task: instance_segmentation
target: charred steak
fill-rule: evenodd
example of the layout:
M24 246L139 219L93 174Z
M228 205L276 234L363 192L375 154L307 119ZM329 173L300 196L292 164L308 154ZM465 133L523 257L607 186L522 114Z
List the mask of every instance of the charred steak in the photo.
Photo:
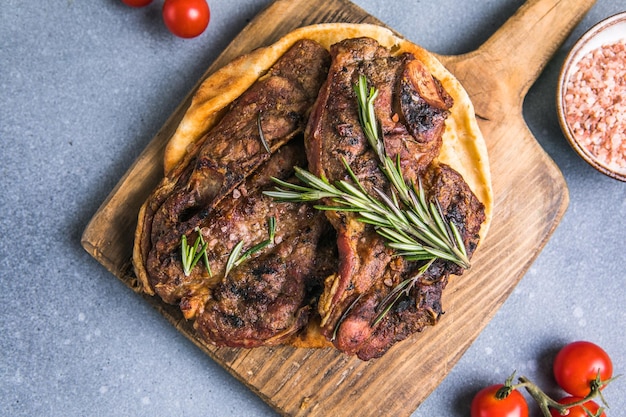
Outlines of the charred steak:
M208 298L201 297L194 328L207 340L218 345L249 347L282 343L306 326L316 307L324 278L336 268L336 256L333 231L323 214L309 205L293 203L276 205L270 197L263 196L262 191L273 187L271 177L292 181L293 166L305 164L303 146L298 140L282 147L241 186L236 191L235 198L223 200L217 207L211 222L201 229L202 234L210 237L207 253L215 275L223 278L212 289ZM276 235L274 243L224 277L225 261L235 245L243 239L251 246L267 238L266 220L271 217L276 218ZM180 309L194 308L193 293L182 297Z
M373 194L374 187L389 192L390 185L378 166L380 162L370 146L360 125L357 102L353 87L361 74L380 92L375 102L376 117L380 122L385 151L392 159L400 157L403 176L410 182L421 178L431 201L438 201L446 218L453 221L460 228L469 255L477 243L479 230L484 217L483 208L459 174L448 167L432 162L440 151L445 123L452 100L436 79L411 54L393 55L373 39L359 38L341 41L331 47L332 62L327 80L321 91L309 121L305 136L309 169L318 176L326 177L329 181L350 180L341 158L346 160L364 187ZM441 261L434 263L408 294L397 302L386 316L374 326L375 319L379 314L379 304L395 285L415 275L421 265L417 262L407 262L395 256L372 226L361 223L353 212L327 211L327 217L336 230L340 264L337 272L327 278L319 306L324 334L342 351L367 359L382 355L396 342L436 321L441 311L441 293L450 273L461 274L461 269L450 263Z
M277 343L306 324L314 291L320 288L319 278L330 273L319 266L315 254L327 227L325 217L304 205L277 205L260 193L271 177L288 178L294 165L304 164L302 144L280 148L304 130L310 109L326 76L329 63L328 52L314 41L303 40L297 43L261 78L236 100L217 126L195 144L188 157L163 180L149 198L140 217L139 256L135 257L136 268L145 292L158 294L166 303L179 304L186 318L198 318L197 331L210 342L227 345L252 346L267 340ZM234 246L240 241L245 241L243 251L267 238L267 218L276 217L277 229L274 244L240 268L236 268L224 279L225 264ZM199 231L208 244L207 253L212 274L199 262L187 276L182 269L180 247L183 234L193 243ZM207 330L207 323L215 324L215 329ZM266 143L271 150L271 156L264 147ZM250 326L249 330L242 330L242 326Z

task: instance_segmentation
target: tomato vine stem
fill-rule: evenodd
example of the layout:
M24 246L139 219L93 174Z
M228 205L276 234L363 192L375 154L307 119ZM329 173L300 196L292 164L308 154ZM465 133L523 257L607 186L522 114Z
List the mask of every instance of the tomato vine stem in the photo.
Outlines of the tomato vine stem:
M514 385L515 371L505 382L503 387L495 394L498 399L505 399L513 390L525 389L538 405L545 417L551 417L550 407L562 415L566 415L568 409L583 405L587 402L594 399L599 398L603 405L596 414L589 416L600 417L608 405L601 392L609 383L615 380L619 375L602 382L599 373L595 380L590 383L590 392L583 398L577 401L566 404L562 404L554 400L539 387L525 376L518 377L517 381Z

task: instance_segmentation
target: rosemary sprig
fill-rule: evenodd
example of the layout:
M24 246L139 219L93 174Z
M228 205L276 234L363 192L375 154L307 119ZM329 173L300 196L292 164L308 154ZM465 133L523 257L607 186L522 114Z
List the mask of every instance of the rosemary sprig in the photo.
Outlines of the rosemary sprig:
M353 183L338 181L333 185L324 177L318 177L306 170L296 167L295 175L304 185L293 184L274 178L277 185L274 191L263 192L267 195L280 201L299 202L310 202L327 199L332 203L328 205L316 205L316 209L352 212L358 213L357 220L373 225L379 235L387 239L388 246L396 250L397 254L410 261L421 261L426 262L416 275L398 284L376 309L380 312L372 325L378 324L404 292L407 293L436 258L450 261L465 269L470 267L469 258L459 230L453 222L446 222L438 202L427 201L421 181L416 184L408 185L402 174L399 155L395 162L386 154L375 114L374 103L378 92L373 86L368 89L366 76L360 76L354 88L357 98L360 122L369 143L376 153L381 163L380 169L392 184L391 194L385 194L381 189L374 189L376 197L367 192L344 158L342 161Z
M449 260L464 268L470 268L469 260L460 234L453 222L445 223L441 209L437 203L427 202L420 180L416 189L415 184L408 185L403 177L400 162L399 154L394 162L386 153L381 139L382 133L377 125L374 107L374 101L377 96L378 92L374 87L367 88L367 78L361 74L354 88L357 98L360 122L367 138L382 164L380 168L393 186L392 200L377 189L378 196L385 201L388 207L398 208L395 192L404 206L408 222L398 227L412 235L422 242L427 244L440 253L429 251L432 255ZM415 242L402 240L398 242L389 235L387 230L383 230L381 234L391 240L390 246L402 251L403 256L412 257ZM426 234L417 233L407 230L411 225Z
M199 228L198 226L194 230L199 234L192 247L190 246L186 235L181 235L181 254L184 276L189 276L192 270L198 263L202 259L209 275L212 277L212 273L208 259L207 250L207 244L204 240ZM273 216L268 219L268 226L269 238L255 245L241 254L244 244L243 240L239 242L232 250L228 257L225 269L224 278L235 267L246 261L255 253L274 243L276 228L276 220Z
M388 240L388 246L396 250L398 254L411 261L427 261L438 257L455 263L463 268L469 268L470 264L462 238L456 226L451 222L445 223L441 209L437 203L427 201L421 182L409 186L402 176L399 155L395 163L386 155L374 112L374 101L378 91L371 87L368 91L366 78L362 75L355 87L359 108L359 117L368 141L376 152L382 164L380 168L392 185L392 191L389 196L379 189L374 190L378 198L369 194L362 185L344 158L341 159L354 185L344 181L338 181L333 185L325 178L320 178L305 170L296 167L296 176L306 185L302 186L274 179L280 188L264 193L280 201L302 202L317 201L329 197L333 205L319 205L315 207L322 210L349 211L358 212L360 221L374 225L378 233Z
M209 275L212 276L212 271L211 271L206 250L207 248L207 244L203 238L199 228L197 226L195 230L198 234L193 246L189 246L187 238L184 234L181 237L181 254L184 276L189 276L192 269L196 266L200 259L202 259Z
M239 256L244 244L244 243L243 239L241 241L237 243L229 255L225 268L224 278L225 277L226 277L235 265L239 257Z
M242 254L241 254L244 244L243 240L237 243L229 255L225 268L224 277L226 277L234 267L238 266L247 260L255 253L274 243L276 227L276 220L273 216L268 219L268 228L269 238L253 246Z
M388 240L388 246L396 250L398 254L411 261L439 258L445 259L467 268L469 264L459 233L454 234L454 238L448 235L448 230L436 204L426 204L421 185L418 193L422 195L421 199L415 195L415 200L418 204L417 209L400 207L395 192L390 198L380 190L376 190L380 200L367 193L346 161L342 159L346 169L355 182L356 186L344 181L339 181L333 186L327 179L318 177L306 170L295 166L295 174L306 186L297 185L275 178L273 179L279 187L272 191L267 191L263 193L279 201L298 202L310 202L328 198L332 201L333 205L315 205L315 209L338 211L355 212L359 214L358 220L375 226L378 233ZM455 228L453 224L450 229Z

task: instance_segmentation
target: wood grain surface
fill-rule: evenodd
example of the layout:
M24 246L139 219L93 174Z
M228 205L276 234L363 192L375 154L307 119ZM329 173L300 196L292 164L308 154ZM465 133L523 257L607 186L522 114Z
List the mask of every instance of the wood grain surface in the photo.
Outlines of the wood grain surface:
M215 348L199 341L176 307L166 305L155 298L144 297L193 342L280 413L289 416L409 416L442 380L503 303L544 246L559 222L568 204L568 191L560 171L538 144L524 122L521 109L525 95L559 45L595 2L590 0L530 0L477 51L461 56L440 56L441 61L463 84L473 101L480 127L487 142L492 172L495 203L494 216L489 235L474 258L472 271L461 278L453 277L444 295L443 304L446 312L439 324L396 345L381 359L364 362L329 349L300 349L285 347L247 349ZM190 102L192 90L104 202L84 231L82 242L84 248L112 273L134 290L136 281L131 267L132 243L139 207L163 175L163 149ZM240 33L207 71L205 77L235 57L259 46L270 44L295 27L324 22L381 22L347 0L277 0L264 10Z

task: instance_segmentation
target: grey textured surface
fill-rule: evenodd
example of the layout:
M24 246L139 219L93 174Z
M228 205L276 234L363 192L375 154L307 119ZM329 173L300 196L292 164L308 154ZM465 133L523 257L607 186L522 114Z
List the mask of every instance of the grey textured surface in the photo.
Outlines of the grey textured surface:
M171 37L160 21L160 1L145 9L133 10L114 0L3 0L0 12L0 270L0 416L274 416L274 411L189 342L156 312L97 263L80 246L80 234L99 205L215 57L269 0L210 0L212 20L206 33L194 41ZM468 416L470 399L481 386L503 381L514 369L551 388L550 363L557 347L569 341L586 338L603 346L614 358L616 373L626 374L626 185L595 172L569 148L558 127L554 105L558 70L574 39L600 19L626 9L626 0L599 0L555 56L525 99L525 118L539 142L560 167L569 186L571 203L560 225L536 261L492 321L432 395L415 411L414 416ZM412 40L439 54L458 54L476 49L524 2L520 0L414 1L401 6L387 0L354 0L359 5ZM606 390L610 417L621 416L626 408L626 379L621 378Z

